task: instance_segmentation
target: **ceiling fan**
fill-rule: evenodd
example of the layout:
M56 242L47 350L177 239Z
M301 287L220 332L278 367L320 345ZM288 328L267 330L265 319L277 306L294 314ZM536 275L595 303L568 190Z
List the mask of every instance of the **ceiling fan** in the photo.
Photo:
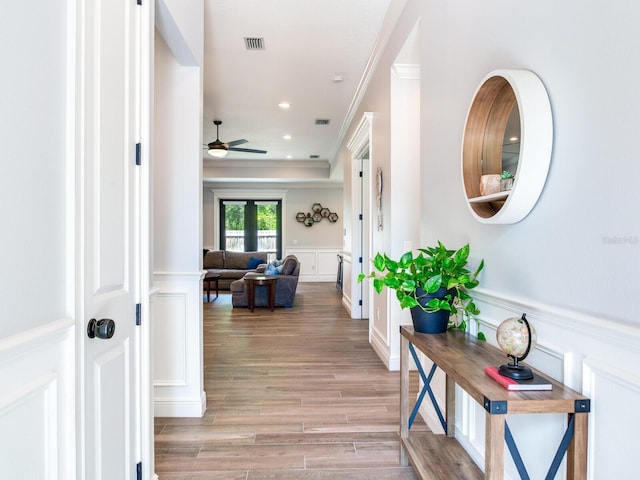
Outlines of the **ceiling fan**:
M209 155L218 158L224 158L229 151L236 151L252 153L266 154L268 151L255 149L239 148L235 146L249 142L243 138L226 143L221 142L219 139L219 127L223 122L219 120L214 120L213 122L216 126L216 140L206 145L208 149L207 151Z

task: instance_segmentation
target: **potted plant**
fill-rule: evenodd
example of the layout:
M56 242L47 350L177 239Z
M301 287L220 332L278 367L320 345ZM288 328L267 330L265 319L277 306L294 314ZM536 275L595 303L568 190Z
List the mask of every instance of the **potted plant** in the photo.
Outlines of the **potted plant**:
M449 250L439 240L437 246L419 249L417 255L410 251L403 254L399 260L393 260L385 254L377 253L373 261L374 269L369 275L360 274L357 282L362 282L365 278L372 279L374 289L379 295L384 287L394 289L401 308L410 308L416 330L425 333L442 333L448 328L456 328L466 330L468 320L473 319L478 322L476 316L480 313L469 292L479 284L477 277L485 265L483 259L473 274L467 269L467 265L470 248L468 244L457 250ZM478 332L478 338L485 340L484 334ZM431 325L432 319L437 325Z
M501 174L500 175L500 187L501 191L504 191L511 190L513 186L514 178L513 173L507 170L503 170Z

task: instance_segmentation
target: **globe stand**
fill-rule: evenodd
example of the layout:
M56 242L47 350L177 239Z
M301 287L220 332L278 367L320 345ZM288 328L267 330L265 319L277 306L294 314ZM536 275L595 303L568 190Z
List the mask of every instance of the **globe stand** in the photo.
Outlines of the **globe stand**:
M515 361L512 363L504 364L499 367L499 373L504 376L511 378L515 380L525 380L534 378L532 370L528 367L519 364L517 362L525 357L518 357L510 356Z
M504 364L499 367L499 373L504 376L517 380L526 380L534 378L532 370L528 367L519 364L519 362L525 359L530 352L532 335L530 326L525 313L523 313L521 319L525 323L528 333L528 343L527 348L523 355L518 357L519 356L506 355L514 360L512 363Z

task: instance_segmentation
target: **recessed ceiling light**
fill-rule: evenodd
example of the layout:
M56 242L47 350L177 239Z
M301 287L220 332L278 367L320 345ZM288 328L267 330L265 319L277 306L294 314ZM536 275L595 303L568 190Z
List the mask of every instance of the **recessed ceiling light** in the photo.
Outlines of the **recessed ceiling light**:
M292 155L286 155L286 159L292 159L293 158Z
M290 108L290 104L287 102L282 102L278 104L279 107L283 109L286 109Z
M290 140L292 138L290 134L284 134L282 138L286 140Z
M335 75L333 79L333 82L336 83L341 83L344 79L342 75Z
M511 141L513 142L518 141L518 137L514 136L510 138L510 142Z

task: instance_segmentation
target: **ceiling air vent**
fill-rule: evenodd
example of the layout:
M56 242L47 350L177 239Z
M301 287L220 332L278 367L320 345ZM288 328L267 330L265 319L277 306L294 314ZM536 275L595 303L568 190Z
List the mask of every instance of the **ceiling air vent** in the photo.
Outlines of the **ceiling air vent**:
M315 121L315 125L328 125L330 122L330 120L328 119L316 119Z
M263 50L265 49L264 42L264 38L260 37L244 37L245 46L247 50Z
M319 157L319 155L310 155L310 158L313 159L318 159Z

